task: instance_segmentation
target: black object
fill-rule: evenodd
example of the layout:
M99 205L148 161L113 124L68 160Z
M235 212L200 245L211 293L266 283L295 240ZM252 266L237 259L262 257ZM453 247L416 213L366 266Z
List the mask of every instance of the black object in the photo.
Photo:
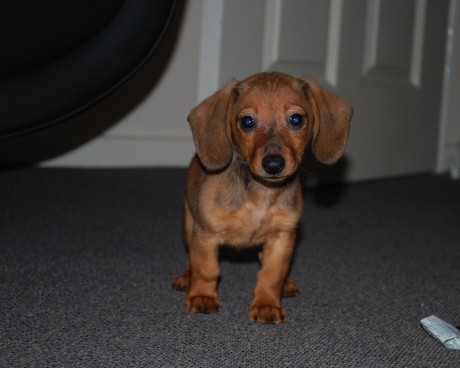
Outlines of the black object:
M4 0L0 7L0 138L6 138L33 131L62 121L91 106L111 93L133 75L150 57L161 40L173 13L175 0L46 0L38 2L27 0Z

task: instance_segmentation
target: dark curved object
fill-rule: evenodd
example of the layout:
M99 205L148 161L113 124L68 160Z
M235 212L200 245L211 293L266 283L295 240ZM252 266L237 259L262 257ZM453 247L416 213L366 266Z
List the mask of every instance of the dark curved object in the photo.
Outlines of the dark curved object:
M130 78L150 57L158 45L171 19L175 5L175 0L45 0L41 1L23 0L4 0L0 6L0 138L7 138L37 130L61 122L93 105L111 93Z

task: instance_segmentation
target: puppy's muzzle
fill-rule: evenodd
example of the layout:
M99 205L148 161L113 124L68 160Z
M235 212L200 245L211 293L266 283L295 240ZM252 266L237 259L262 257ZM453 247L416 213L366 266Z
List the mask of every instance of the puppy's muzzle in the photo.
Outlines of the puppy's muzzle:
M283 157L279 155L270 155L263 158L262 162L262 166L264 170L267 174L274 175L276 175L282 172L285 166L285 161Z

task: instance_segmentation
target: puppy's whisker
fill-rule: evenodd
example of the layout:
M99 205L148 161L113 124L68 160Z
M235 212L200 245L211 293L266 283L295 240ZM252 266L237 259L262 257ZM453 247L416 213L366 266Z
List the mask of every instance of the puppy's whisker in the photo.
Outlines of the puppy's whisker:
M299 170L300 170L308 174L312 177L315 178L315 175L306 169L301 166L299 166Z

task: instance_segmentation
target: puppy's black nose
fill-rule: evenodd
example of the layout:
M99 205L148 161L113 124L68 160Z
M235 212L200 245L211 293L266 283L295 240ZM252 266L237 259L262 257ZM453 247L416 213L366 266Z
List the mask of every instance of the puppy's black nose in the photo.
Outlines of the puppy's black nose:
M285 165L285 161L283 157L279 155L269 155L271 156L266 156L262 161L262 166L265 171L269 174L275 175L278 174L284 169Z

